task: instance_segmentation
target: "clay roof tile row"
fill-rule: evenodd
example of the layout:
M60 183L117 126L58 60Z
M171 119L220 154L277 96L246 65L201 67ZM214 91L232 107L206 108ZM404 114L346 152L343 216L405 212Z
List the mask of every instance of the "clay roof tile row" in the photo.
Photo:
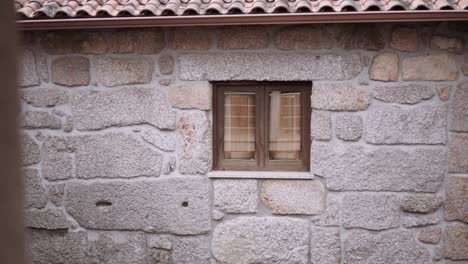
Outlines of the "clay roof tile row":
M296 13L341 12L384 11L392 11L397 10L401 11L426 10L468 10L468 0L248 0L244 1L238 0L14 0L17 15L23 19L45 18L84 17L107 17L130 16L170 16L224 14Z

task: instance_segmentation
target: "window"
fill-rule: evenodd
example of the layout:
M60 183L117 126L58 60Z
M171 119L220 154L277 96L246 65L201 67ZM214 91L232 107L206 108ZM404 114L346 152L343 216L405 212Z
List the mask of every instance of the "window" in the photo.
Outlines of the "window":
M213 105L214 113L214 134L214 170L253 171L309 171L310 163L310 91L313 84L309 82L213 82L214 96Z

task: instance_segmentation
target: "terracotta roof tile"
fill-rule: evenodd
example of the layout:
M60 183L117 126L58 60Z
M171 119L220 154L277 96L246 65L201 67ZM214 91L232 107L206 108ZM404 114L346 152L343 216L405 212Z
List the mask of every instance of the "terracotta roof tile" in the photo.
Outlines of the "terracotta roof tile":
M130 0L14 0L17 15L23 18L35 18L46 17L50 18L61 17L136 16L163 16L174 15L178 16L189 15L224 14L238 13L242 14L263 13L288 13L309 12L313 13L322 12L349 12L405 10L409 11L416 10L468 10L468 0L246 0Z

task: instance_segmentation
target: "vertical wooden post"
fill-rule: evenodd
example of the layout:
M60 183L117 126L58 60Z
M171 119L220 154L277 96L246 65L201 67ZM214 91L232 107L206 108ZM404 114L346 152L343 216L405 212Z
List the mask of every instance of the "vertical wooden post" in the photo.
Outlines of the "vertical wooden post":
M19 156L16 117L18 113L18 108L16 82L16 54L15 19L12 0L0 1L0 101L0 212L0 263L5 264L24 264L23 239L23 227L21 214L22 206L22 181L19 171Z

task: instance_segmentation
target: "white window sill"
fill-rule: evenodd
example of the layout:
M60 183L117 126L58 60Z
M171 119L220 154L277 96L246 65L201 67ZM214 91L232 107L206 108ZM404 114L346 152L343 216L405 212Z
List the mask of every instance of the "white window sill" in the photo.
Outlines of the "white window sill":
M309 172L293 172L289 171L285 172L279 171L212 171L207 174L209 178L222 178L245 179L314 179L313 174Z

